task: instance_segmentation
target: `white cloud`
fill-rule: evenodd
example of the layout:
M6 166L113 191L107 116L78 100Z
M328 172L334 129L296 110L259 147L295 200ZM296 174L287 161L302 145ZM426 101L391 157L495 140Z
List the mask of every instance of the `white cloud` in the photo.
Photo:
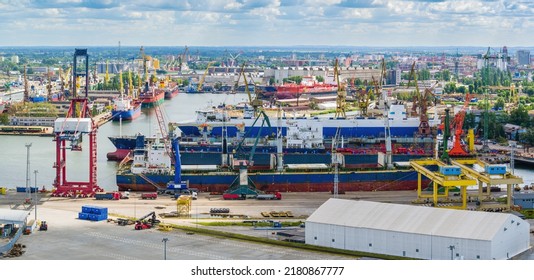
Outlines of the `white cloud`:
M237 10L243 7L243 4L235 1L232 1L224 5L224 10Z
M373 14L372 9L361 9L349 8L345 8L341 13L344 18L357 20L360 19L368 19L373 18Z

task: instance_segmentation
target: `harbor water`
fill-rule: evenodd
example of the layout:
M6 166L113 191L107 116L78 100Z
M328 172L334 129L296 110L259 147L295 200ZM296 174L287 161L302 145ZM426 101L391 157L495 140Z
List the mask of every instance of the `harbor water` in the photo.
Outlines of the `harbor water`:
M24 187L27 183L31 186L45 187L51 190L56 171L53 167L55 160L55 144L53 137L21 136L0 135L0 145L1 149L0 156L0 187L4 186L9 188ZM118 163L107 160L106 153L116 151L108 136L131 135L140 134L155 136L159 131L159 126L153 108L143 108L141 116L132 121L116 122L109 122L101 126L98 131L97 142L97 178L99 186L108 191L117 190L116 180L115 176ZM194 119L196 110L202 109L212 105L216 106L223 103L228 104L236 104L247 100L247 94L191 94L182 93L170 100L166 100L162 105L165 121L174 122ZM88 181L89 164L88 159L88 139L85 135L81 151L67 151L67 181ZM529 185L534 182L532 167L516 165L515 174L523 177L525 184ZM27 174L27 161L28 151L25 145L30 143L32 144L29 150L29 171ZM14 95L14 99L19 97Z
M52 137L26 136L18 135L0 135L0 187L14 188L18 186L26 187L27 177L27 149L24 145L32 143L29 149L29 185L34 186L36 178L38 188L45 187L50 190L54 180L56 171L53 167L55 160L55 144ZM141 116L132 121L116 122L107 122L98 129L97 142L97 178L99 186L108 191L117 190L115 175L118 163L107 160L106 153L116 151L108 136L133 135L138 133L155 136L159 131L159 125L153 108L143 108ZM216 106L223 103L228 104L235 104L246 101L248 97L244 94L187 94L182 92L170 100L165 100L161 106L166 121L173 122L195 119L195 110L203 109L211 105ZM88 138L85 134L82 145L82 151L67 151L67 181L88 181L89 164L88 159Z

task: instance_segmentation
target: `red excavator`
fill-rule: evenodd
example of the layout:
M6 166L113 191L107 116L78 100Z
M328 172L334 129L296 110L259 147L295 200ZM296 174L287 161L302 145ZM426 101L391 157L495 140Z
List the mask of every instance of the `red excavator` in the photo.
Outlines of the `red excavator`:
M155 212L152 212L142 217L136 221L135 226L135 230L138 230L149 229L153 227L157 224L160 223L160 220L156 219L156 215Z

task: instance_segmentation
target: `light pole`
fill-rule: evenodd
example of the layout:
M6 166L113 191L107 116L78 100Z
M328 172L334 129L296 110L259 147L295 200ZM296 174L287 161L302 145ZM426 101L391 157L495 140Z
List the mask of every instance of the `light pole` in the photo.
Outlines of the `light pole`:
M168 259L167 258L166 249L166 244L169 239L167 238L163 238L162 241L164 244L164 260Z
M27 199L29 200L31 199L30 194L31 193L30 188L30 183L31 185L30 178L30 148L32 145L32 143L28 143L30 144L25 144L25 146L27 149L27 159L26 178L26 185Z
M38 202L37 191L38 187L37 186L37 178L38 170L34 170L35 178L35 188L34 197L35 215L35 222L37 222L37 206Z

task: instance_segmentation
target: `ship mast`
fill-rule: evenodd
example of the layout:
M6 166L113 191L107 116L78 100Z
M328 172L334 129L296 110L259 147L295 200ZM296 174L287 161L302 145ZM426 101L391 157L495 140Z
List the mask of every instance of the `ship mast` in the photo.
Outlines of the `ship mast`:
M282 172L283 170L283 159L282 138L282 119L281 108L279 105L277 115L277 124L278 128L277 129L277 171Z

